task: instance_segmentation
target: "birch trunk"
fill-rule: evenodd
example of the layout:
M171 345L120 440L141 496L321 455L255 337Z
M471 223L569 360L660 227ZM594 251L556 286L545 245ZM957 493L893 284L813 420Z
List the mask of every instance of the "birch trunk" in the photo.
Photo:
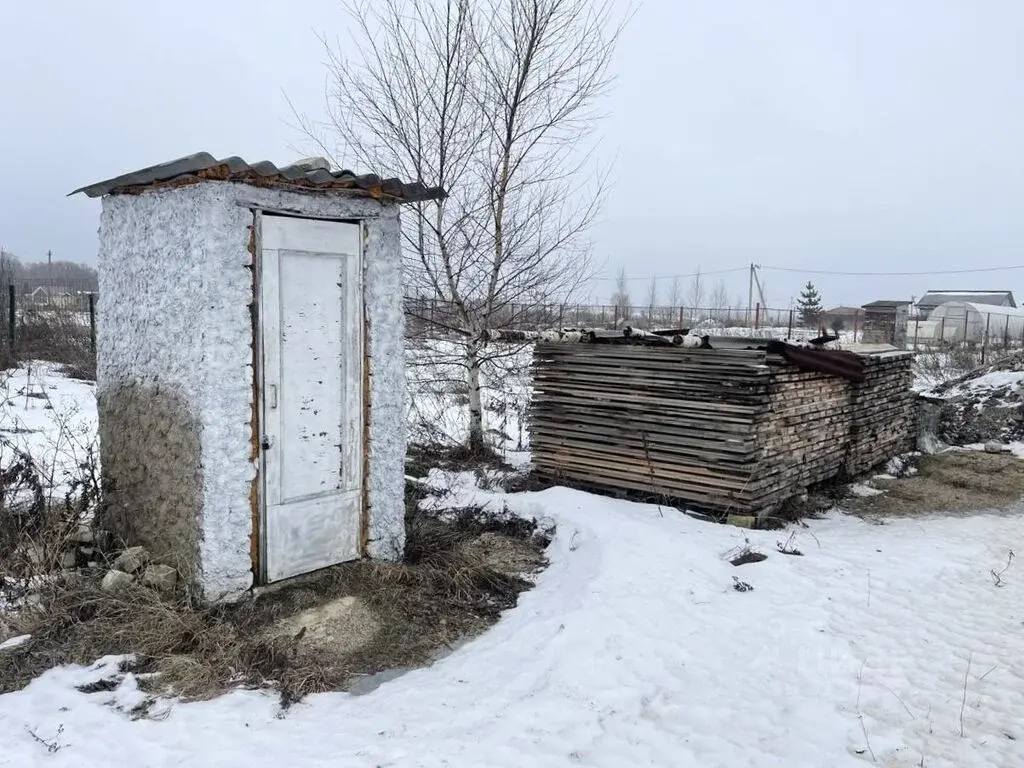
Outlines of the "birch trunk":
M466 368L469 408L469 432L468 447L472 453L481 453L485 450L480 370L481 364L479 342L476 337L466 343Z

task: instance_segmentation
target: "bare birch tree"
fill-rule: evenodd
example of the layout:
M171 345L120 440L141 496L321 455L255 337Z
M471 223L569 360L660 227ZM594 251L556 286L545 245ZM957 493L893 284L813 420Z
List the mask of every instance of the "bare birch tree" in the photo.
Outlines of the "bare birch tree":
M632 304L626 272L624 268L620 268L619 272L616 278L616 288L611 298L611 302L616 311L618 317L624 319L628 318L632 311Z
M593 173L588 141L597 121L596 104L612 83L608 68L621 26L614 24L609 0L350 0L343 5L354 29L352 45L326 43L330 72L328 132L340 143L345 161L385 175L437 184L449 190L448 199L417 204L405 212L403 226L406 285L416 294L437 300L450 308L451 327L462 339L470 413L469 448L485 448L480 373L490 332L529 307L568 300L590 276L590 244L586 236L601 204L604 177ZM332 154L327 138L319 138L324 150Z
M647 293L647 323L648 327L652 327L654 323L653 319L658 303L658 285L656 277L652 277L649 282Z
M669 306L677 309L682 306L683 296L682 287L678 276L674 276L669 284L666 298Z
M704 279L700 267L698 267L692 277L689 291L688 302L694 309L701 308L704 301Z
M716 320L721 320L721 316L729 307L730 299L729 301L728 290L724 280L720 279L715 283L710 296L709 302L711 307L714 311Z

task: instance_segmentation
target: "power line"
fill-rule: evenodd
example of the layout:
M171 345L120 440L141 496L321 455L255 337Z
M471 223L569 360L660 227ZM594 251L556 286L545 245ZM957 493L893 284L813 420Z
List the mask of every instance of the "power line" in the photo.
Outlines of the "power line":
M874 277L897 276L921 276L963 274L999 272L1024 269L1024 265L1013 265L1009 266L986 268L976 268L953 270L944 270L877 272L852 272L781 267L765 266L760 267L765 270L810 274L840 276L859 276Z
M628 281L645 280L643 281L656 280L668 280L682 278L702 277L706 276L740 272L744 272L749 270L749 264L745 266L727 269L695 272L684 274L659 276L637 277L625 276L623 280ZM620 277L594 277L594 281L618 281Z
M974 268L950 270L901 271L857 272L757 265L757 269L770 271L832 276L875 277L921 276L969 274L1024 270L1024 265L1015 265L986 268ZM751 268L748 264L740 267L718 270L695 272L684 274L661 276L634 277L626 276L625 281L635 281L666 280L745 272ZM619 277L594 277L594 281L617 281Z

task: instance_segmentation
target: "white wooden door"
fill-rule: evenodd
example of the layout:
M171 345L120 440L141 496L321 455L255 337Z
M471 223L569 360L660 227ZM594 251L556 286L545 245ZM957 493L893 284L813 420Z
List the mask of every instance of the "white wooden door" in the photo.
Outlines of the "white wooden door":
M261 216L261 316L263 353L262 430L264 526L261 539L265 580L270 583L358 557L362 490L362 305L360 225L269 215Z

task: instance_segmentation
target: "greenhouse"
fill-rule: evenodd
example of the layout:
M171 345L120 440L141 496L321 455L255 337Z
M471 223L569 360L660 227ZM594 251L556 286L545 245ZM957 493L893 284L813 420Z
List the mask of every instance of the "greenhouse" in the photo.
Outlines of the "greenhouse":
M1006 343L1024 340L1024 309L962 301L950 301L939 305L929 314L927 323L920 323L918 341L926 341L924 334L930 335L932 341L982 343L987 337L988 342Z

